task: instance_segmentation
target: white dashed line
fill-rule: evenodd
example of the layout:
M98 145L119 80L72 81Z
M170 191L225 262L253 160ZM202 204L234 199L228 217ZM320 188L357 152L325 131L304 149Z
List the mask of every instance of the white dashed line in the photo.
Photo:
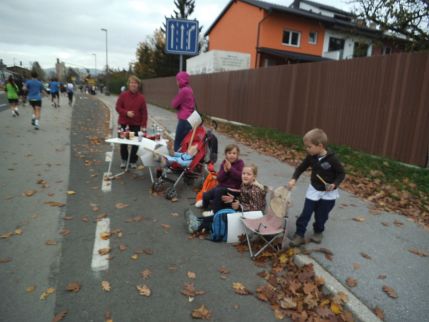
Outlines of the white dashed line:
M98 251L104 248L109 248L110 244L109 239L105 240L100 237L101 233L106 232L110 232L110 218L105 218L97 222L93 252L92 258L91 267L93 271L100 271L107 270L109 267L108 255L100 255Z

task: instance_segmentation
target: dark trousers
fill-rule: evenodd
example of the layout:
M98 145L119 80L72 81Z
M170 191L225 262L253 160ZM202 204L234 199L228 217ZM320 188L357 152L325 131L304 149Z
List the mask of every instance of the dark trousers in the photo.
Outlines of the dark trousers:
M231 208L231 204L227 204L222 201L222 196L227 194L227 188L218 186L204 193L203 194L203 208L208 208L211 204L211 209L212 209L214 213L222 209L229 208Z
M174 151L179 151L182 141L192 128L192 127L187 120L179 120L177 124L175 137L174 144Z
M123 161L127 161L129 152L128 151L128 145L124 144L120 144L120 150L121 158ZM132 145L131 148L130 163L136 163L138 159L137 153L138 149L138 146ZM132 130L136 136L138 135L138 131L140 131L140 126L136 125L129 125L129 129L131 133ZM125 131L126 125L124 125L120 124L121 127L123 131Z
M315 219L313 227L315 233L322 233L325 228L325 224L328 219L330 211L332 210L335 204L335 200L325 200L321 199L317 201L314 201L306 198L305 201L303 210L296 222L296 234L302 237L304 237L308 223L314 211L315 215Z

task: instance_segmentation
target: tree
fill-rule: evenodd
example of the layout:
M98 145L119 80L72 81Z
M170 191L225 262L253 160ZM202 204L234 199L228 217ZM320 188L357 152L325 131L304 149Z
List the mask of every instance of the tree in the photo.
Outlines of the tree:
M46 79L45 78L45 73L43 69L41 68L40 64L36 61L34 62L33 62L31 71L33 72L34 71L38 74L38 78L42 80Z
M416 50L429 49L429 1L425 0L353 0L352 2L357 4L357 15L369 22L375 23L382 31L389 31L399 36L403 35L409 40L409 50Z

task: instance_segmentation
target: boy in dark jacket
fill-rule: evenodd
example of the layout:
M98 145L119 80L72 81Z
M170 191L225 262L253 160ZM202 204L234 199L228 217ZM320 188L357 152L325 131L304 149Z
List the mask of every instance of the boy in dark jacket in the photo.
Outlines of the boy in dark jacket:
M309 239L316 243L321 243L326 222L335 204L335 200L339 197L338 187L345 177L344 169L334 152L327 150L327 145L328 139L326 133L322 130L316 128L306 133L303 138L304 145L308 155L296 169L291 179L288 184L289 188L293 188L298 178L308 167L312 167L311 177L311 181L306 193L304 208L296 223L296 232L289 246L296 247L305 243L304 237L307 225L311 218L313 211L315 214L315 220L313 225L314 235Z

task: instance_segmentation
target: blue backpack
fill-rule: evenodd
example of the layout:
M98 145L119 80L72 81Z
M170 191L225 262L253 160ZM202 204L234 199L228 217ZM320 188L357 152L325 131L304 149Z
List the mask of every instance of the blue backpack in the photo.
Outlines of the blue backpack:
M211 240L214 241L226 241L227 239L227 214L236 212L236 210L229 208L225 208L227 209L222 209L215 213L212 225L212 235Z

